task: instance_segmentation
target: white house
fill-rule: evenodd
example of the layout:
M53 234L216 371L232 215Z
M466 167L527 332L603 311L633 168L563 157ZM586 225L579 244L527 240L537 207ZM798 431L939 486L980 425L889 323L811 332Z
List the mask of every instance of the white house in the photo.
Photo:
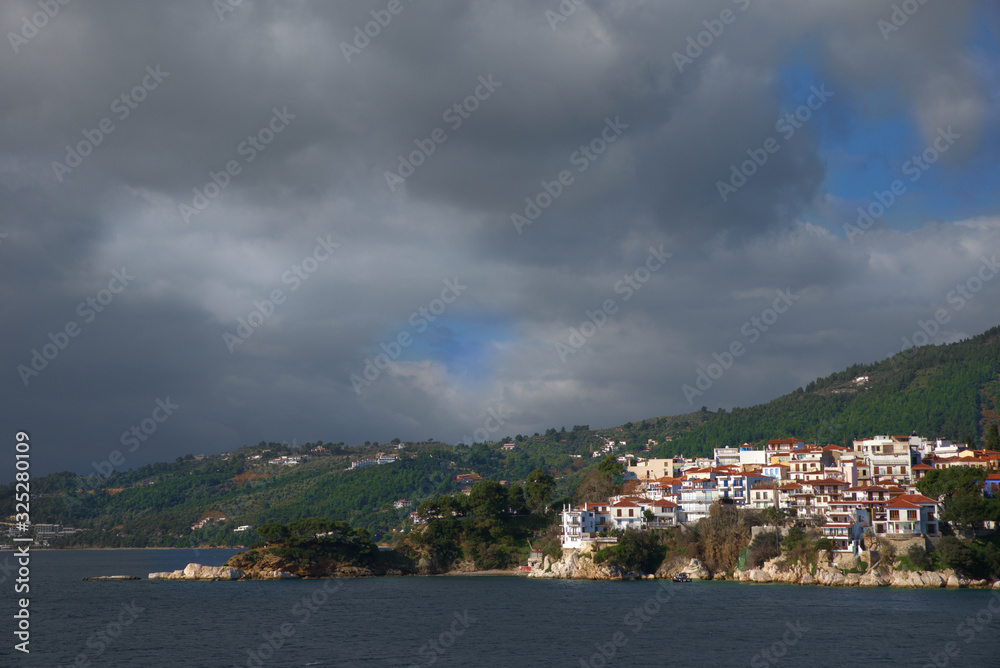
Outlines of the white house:
M896 497L885 504L887 524L885 533L892 534L907 534L918 535L922 534L933 537L938 535L939 525L937 503L934 499L918 494L904 494Z
M763 466L768 463L767 458L767 453L763 450L759 450L743 446L739 452L739 465L742 467L759 466Z
M666 499L660 499L652 502L647 507L654 516L654 526L673 526L677 524L679 507L678 504Z
M692 478L684 481L680 492L680 506L686 522L696 521L703 518L708 517L710 505L719 499L720 495L714 479L708 478Z
M629 529L640 529L645 527L645 519L642 511L642 507L637 503L628 499L623 499L610 506L610 521L615 528L620 530Z
M565 505L561 515L561 527L560 542L563 549L579 549L583 544L596 540L599 532L607 530L611 527L607 504L587 503L575 510L571 505Z
M740 450L729 446L721 448L714 448L713 453L713 459L718 466L734 466L739 464L740 456Z
M760 484L751 488L749 494L749 501L748 505L752 508L760 510L770 507L778 508L778 487L765 484Z

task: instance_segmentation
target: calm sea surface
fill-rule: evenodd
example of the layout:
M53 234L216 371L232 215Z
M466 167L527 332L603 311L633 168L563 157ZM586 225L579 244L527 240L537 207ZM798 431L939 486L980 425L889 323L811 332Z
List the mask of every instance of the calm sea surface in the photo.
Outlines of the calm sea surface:
M972 666L1000 667L1000 593L969 590L899 590L701 583L544 581L509 577L426 577L264 582L82 582L81 577L120 574L146 576L148 572L178 569L192 561L220 566L234 550L33 551L31 559L31 656L14 651L14 575L0 570L3 627L0 666L190 667L283 666ZM0 553L0 569L15 562L11 552Z

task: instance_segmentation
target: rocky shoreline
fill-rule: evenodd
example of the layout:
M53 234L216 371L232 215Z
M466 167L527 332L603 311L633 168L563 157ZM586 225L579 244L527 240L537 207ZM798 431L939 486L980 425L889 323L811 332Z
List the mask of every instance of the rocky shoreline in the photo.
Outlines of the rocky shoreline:
M694 580L723 580L744 583L838 586L926 588L991 588L1000 590L1000 581L976 580L959 577L955 570L933 571L893 571L878 569L861 572L846 571L831 564L788 564L783 557L777 557L765 563L761 568L714 574L698 559L675 558L664 562L655 573L628 572L618 566L594 563L589 552L566 550L558 561L545 557L527 576L534 578L608 580L665 579L682 573Z
M756 584L783 584L854 587L949 588L991 588L1000 590L1000 580L995 582L962 578L954 570L932 571L893 571L877 569L860 572L843 569L831 564L789 564L780 556L765 563L761 568L728 573L712 573L699 559L678 557L665 561L655 573L630 572L615 565L595 564L589 553L566 549L558 561L546 557L528 572L509 570L475 571L465 564L456 569L440 572L410 572L395 568L380 568L344 566L300 574L277 568L278 564L256 564L246 569L226 565L213 567L190 562L183 570L148 573L148 580L203 581L275 580L316 578L402 576L406 575L465 576L523 576L546 579L613 580L668 579L680 574L686 575L693 581L717 580ZM127 576L107 576L90 580L140 579Z

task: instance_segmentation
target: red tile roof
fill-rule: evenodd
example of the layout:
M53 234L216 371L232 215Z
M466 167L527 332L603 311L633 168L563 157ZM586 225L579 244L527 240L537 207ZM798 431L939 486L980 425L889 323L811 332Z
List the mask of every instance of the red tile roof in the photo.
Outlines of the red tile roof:
M936 504L934 500L923 495L917 494L903 494L886 503L886 508L897 508L899 507L914 508L920 507L921 505Z

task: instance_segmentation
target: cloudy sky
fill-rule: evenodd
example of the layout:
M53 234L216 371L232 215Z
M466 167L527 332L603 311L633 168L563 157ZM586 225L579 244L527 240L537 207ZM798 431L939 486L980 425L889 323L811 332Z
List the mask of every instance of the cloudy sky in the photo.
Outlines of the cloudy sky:
M0 260L3 433L30 432L35 475L66 469L87 473L114 456L122 468L265 441L478 440L579 424L610 426L645 417L760 403L853 363L880 360L912 340L944 343L976 334L1000 322L1000 279L993 281L1000 244L1000 10L995 2L904 3L910 15L887 0L782 0L439 2L77 2L49 7L24 0L0 6L6 44L0 45ZM13 446L2 460L2 480L13 479Z

